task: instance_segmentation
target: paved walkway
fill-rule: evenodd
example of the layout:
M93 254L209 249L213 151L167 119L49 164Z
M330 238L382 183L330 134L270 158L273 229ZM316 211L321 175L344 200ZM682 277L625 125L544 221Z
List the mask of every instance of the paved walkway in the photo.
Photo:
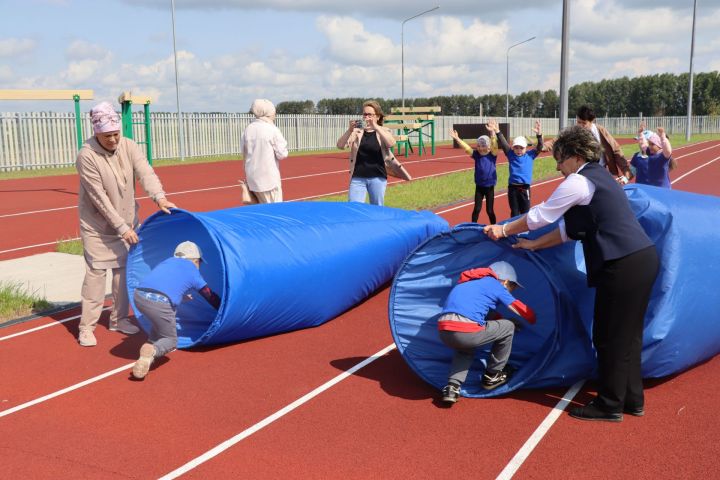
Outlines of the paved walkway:
M10 260L0 261L0 282L9 282L18 283L32 293L58 306L76 303L80 303L80 293L85 271L85 263L82 256L55 252L51 252ZM110 293L111 275L107 275L106 295Z

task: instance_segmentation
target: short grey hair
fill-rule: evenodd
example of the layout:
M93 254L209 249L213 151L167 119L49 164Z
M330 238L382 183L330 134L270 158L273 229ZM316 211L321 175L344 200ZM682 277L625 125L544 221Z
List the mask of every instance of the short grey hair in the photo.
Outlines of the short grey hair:
M576 156L588 163L595 162L600 162L601 146L594 136L591 131L578 125L562 129L553 145L552 153L556 161L562 161L573 156Z

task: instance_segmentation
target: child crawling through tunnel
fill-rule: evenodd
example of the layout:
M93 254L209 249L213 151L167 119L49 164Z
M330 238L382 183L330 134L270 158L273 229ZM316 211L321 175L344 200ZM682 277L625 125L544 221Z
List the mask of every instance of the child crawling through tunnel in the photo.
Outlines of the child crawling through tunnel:
M185 299L193 299L190 292L197 291L217 310L221 303L220 297L210 289L199 271L202 260L202 252L196 244L190 241L185 241L177 245L173 256L160 263L141 281L134 294L135 306L152 325L151 331L148 337L149 341L141 346L138 359L132 369L132 376L137 379L143 379L147 374L154 360L175 349L177 345L176 313L178 305Z
M475 349L480 346L493 343L487 362L487 367L482 378L482 387L487 390L492 390L506 383L511 375L508 360L510 356L515 328L514 320L501 318L494 311L501 303L533 325L536 320L535 312L519 300L515 299L511 294L514 289L523 286L518 282L515 270L508 262L500 261L492 264L487 268L477 268L464 271L446 299L444 307L438 320L439 335L442 342L455 350L448 378L448 383L442 390L442 401L451 404L458 402L461 386L465 381L475 356Z

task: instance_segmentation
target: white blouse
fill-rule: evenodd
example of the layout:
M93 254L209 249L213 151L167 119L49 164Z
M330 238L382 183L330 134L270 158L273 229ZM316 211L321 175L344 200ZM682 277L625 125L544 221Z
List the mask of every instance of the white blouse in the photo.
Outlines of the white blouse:
M534 206L528 211L526 219L530 230L535 230L559 220L558 226L563 242L567 242L569 239L566 232L564 220L561 218L570 208L576 205L588 205L592 199L595 192L595 185L584 176L580 175L576 172L571 174L560 184L546 201L538 205ZM583 164L578 170L579 173L587 164Z

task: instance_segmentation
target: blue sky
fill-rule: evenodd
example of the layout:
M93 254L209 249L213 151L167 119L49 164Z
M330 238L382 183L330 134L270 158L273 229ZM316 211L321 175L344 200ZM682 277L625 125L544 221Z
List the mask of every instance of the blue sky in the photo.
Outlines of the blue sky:
M405 24L405 97L456 94L506 93L506 47L535 35L537 39L513 49L510 54L510 93L559 87L562 0L493 0L415 1L371 0L348 2L329 0L176 0L176 28L182 111L246 111L254 98L264 97L276 102L349 96L399 98L401 93L401 20L440 4L440 9ZM103 100L114 101L124 90L153 97L153 111L176 111L170 0L0 0L0 89L93 89L96 99L82 108ZM686 72L689 64L692 0L571 0L570 85L584 81L668 72ZM720 0L700 0L694 66L696 72L720 70ZM71 102L0 102L0 111L44 110L71 111Z

